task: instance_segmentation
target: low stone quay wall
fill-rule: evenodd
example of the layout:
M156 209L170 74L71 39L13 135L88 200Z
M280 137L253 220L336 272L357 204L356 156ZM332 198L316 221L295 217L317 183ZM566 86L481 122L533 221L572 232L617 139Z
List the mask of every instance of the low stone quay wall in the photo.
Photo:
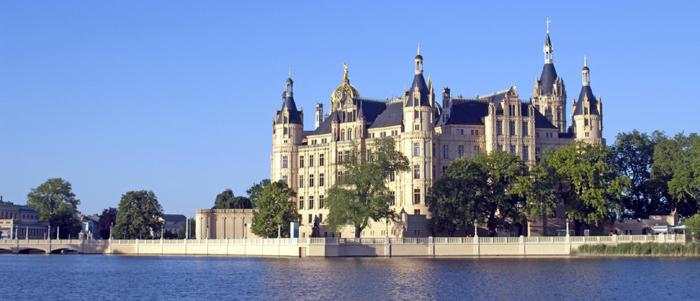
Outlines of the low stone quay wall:
M75 252L85 254L146 255L271 256L282 257L368 257L421 256L434 257L467 256L558 256L569 255L581 245L590 244L603 244L614 245L631 242L666 243L686 243L685 235L667 234L658 235L569 236L553 237L451 237L401 238L368 238L346 239L339 238L269 239L188 240L0 240L0 253L49 253Z

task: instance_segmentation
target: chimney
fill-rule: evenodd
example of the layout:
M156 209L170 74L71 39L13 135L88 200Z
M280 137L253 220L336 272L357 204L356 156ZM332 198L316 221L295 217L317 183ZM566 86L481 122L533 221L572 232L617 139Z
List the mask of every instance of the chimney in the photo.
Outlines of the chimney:
M323 104L319 102L317 102L315 108L315 128L318 128L323 121L324 119L323 108Z

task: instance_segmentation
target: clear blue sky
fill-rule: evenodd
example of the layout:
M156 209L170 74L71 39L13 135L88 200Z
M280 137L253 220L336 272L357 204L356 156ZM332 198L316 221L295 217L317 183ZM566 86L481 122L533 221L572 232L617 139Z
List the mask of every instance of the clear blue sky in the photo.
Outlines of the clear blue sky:
M210 207L216 194L228 187L241 194L256 181L268 177L272 115L281 105L281 93L290 65L294 76L296 104L304 108L307 129L313 125L313 103L323 101L328 108L329 94L342 78L342 62L348 62L351 80L364 97L381 98L397 95L412 81L412 66L417 44L421 45L426 69L438 89L448 85L455 94L472 95L489 93L517 83L522 99L528 99L543 63L542 47L547 16L552 19L555 66L567 85L569 99L578 96L583 55L589 55L593 91L604 98L605 136L611 143L616 133L636 129L644 131L697 132L700 37L700 8L696 1L661 1L614 4L609 1L560 1L500 3L503 1L437 3L433 1L384 3L340 1L258 3L224 1L33 1L3 1L0 5L0 194L17 203L25 203L28 191L50 177L63 177L72 183L84 213L95 213L117 204L122 193L136 189L154 190L166 212L193 215L196 208Z

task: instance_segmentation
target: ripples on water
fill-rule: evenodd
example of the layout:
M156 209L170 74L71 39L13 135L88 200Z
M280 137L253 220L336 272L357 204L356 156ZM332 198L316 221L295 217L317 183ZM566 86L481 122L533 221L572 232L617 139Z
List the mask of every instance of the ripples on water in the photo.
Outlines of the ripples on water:
M82 256L0 255L0 270L3 276L0 285L0 299L5 300L296 300L387 300L391 299L412 300L550 300L573 299L579 300L680 299L698 299L700 295L700 259L609 258L601 259L439 259L417 258L264 258Z

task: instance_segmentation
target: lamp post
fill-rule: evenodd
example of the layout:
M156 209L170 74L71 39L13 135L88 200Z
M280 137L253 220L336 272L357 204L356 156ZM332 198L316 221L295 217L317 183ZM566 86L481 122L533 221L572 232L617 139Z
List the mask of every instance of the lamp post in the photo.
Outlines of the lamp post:
M475 218L473 222L474 224L474 237L478 237L478 234L477 221Z
M568 237L570 235L569 228L569 218L566 218L566 236Z

